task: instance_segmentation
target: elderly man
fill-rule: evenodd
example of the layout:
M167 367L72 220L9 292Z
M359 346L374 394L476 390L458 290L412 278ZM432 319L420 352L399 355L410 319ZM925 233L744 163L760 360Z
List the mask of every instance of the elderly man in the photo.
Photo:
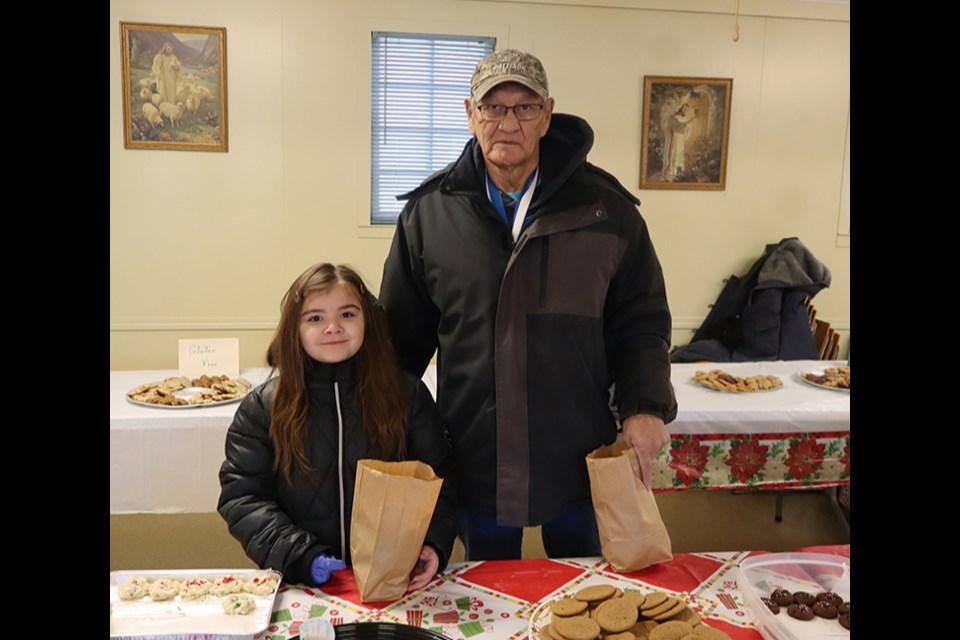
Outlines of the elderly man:
M653 458L670 440L665 425L676 416L676 403L669 377L670 316L661 268L635 199L615 178L585 161L593 142L593 131L581 117L555 113L545 71L536 56L515 50L498 50L476 66L465 107L472 137L459 158L408 194L384 268L380 299L387 311L401 367L421 376L434 353L438 354L437 402L454 448L457 463L458 529L468 560L520 557L523 527L540 525L544 547L550 558L601 555L584 456L597 447L615 441L622 422L622 438L637 451L648 487Z

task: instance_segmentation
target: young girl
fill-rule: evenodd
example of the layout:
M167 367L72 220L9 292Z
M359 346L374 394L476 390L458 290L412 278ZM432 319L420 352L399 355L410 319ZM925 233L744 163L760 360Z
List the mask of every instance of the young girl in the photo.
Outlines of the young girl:
M349 563L351 512L358 459L422 460L444 479L452 473L452 452L443 432L435 403L423 382L399 371L391 344L384 311L357 273L347 267L320 263L307 269L291 286L282 300L280 321L266 355L272 370L270 378L242 399L226 437L226 459L220 470L221 493L217 509L247 554L259 567L282 571L285 582L318 585ZM444 481L417 565L411 577L410 591L421 588L447 565L455 535L453 478Z

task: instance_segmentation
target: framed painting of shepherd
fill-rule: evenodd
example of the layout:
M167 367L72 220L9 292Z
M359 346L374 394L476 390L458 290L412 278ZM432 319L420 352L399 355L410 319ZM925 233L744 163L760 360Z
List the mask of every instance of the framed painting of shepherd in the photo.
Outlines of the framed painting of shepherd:
M145 24L121 22L122 77L124 148L226 152L228 148L226 66L226 28Z
M725 190L732 87L732 78L710 78L645 76L642 120L640 189L670 189Z

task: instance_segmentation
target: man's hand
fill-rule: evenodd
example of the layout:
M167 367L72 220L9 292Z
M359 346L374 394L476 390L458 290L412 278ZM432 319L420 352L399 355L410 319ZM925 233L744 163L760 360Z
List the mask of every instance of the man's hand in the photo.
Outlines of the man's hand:
M669 443L669 434L661 417L648 414L637 414L627 418L623 423L623 441L633 448L637 455L641 470L643 482L648 490L652 490L652 474L653 460L659 451Z
M419 558L411 574L409 585L407 591L408 593L422 588L433 579L439 567L439 558L435 550L428 545L424 545L420 553Z

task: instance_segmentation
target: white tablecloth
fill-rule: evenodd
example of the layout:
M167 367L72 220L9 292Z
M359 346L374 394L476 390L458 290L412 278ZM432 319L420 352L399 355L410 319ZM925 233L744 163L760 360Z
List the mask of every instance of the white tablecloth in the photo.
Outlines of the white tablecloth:
M142 384L160 381L178 372L170 370L142 370L138 371L112 371L110 375L110 492L111 513L174 513L215 511L220 490L218 472L224 457L225 433L239 404L233 403L210 407L179 409L146 407L129 402L125 396L128 391ZM269 368L243 369L240 376L257 385L266 379Z
M797 371L811 371L833 366L845 366L846 362L812 360L728 363L697 363L673 364L671 368L671 380L675 390L679 409L676 421L667 427L672 434L825 432L830 431L848 431L850 427L850 392L819 388L801 380ZM767 392L737 393L712 390L691 379L697 370L709 371L713 369L720 369L735 376L776 375L784 382L782 388Z
M202 408L170 409L134 405L126 399L126 392L144 383L159 381L177 372L161 370L111 371L110 378L111 513L174 513L215 511L219 492L218 470L223 460L225 434L239 403ZM850 431L850 393L814 388L797 377L797 370L812 370L841 363L814 361L774 362L674 364L672 368L672 378L679 405L678 418L667 427L673 435L711 434L821 432ZM735 375L775 374L783 379L784 387L777 391L743 394L714 391L690 380L696 370L718 368ZM266 379L268 368L253 368L241 370L241 376L256 384ZM429 388L435 393L437 371L431 366L423 377Z

